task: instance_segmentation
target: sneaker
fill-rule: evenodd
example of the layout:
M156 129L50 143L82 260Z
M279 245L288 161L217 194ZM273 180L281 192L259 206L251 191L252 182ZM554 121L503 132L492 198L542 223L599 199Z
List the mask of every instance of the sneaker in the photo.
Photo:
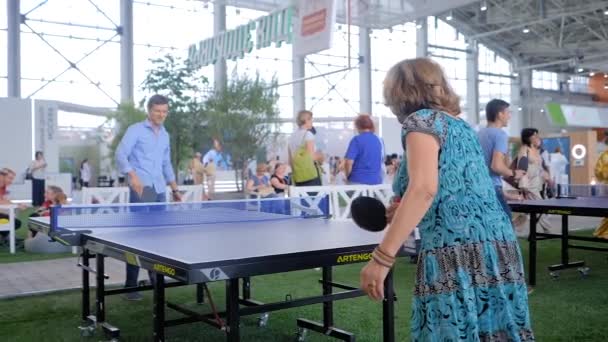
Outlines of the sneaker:
M143 297L140 292L130 292L123 295L124 299L131 301L140 301L144 298Z

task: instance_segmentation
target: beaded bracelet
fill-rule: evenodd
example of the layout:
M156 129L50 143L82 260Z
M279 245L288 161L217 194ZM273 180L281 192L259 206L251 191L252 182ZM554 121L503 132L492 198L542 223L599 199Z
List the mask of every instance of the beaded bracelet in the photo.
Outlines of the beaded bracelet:
M392 264L389 264L377 257L377 255L373 254L372 255L372 260L381 266L388 268L392 268Z

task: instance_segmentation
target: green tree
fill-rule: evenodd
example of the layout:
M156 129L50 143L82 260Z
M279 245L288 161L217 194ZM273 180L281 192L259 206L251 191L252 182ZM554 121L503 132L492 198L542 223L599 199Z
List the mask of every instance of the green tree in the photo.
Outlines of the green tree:
M147 116L146 112L135 107L133 103L123 103L118 106L119 107L108 116L108 122L112 122L114 129L113 137L110 146L110 154L113 156L128 127L133 124L144 120Z
M239 76L235 71L227 85L224 89L213 94L207 99L205 107L207 114L207 131L210 136L219 138L223 145L225 151L231 155L237 179L244 167L247 159L253 157L260 148L274 141L276 131L275 127L278 115L277 103L279 96L277 92L277 81L275 77L269 82L262 79L258 75L254 78L245 75Z
M168 54L161 58L151 60L153 67L148 73L142 84L142 89L150 94L160 94L168 96L170 112L165 124L171 138L171 151L172 163L176 171L186 163L191 156L193 150L197 150L200 146L202 136L201 136L206 115L203 109L203 88L209 81L200 74L200 70L179 58ZM147 97L141 100L140 106L144 107Z

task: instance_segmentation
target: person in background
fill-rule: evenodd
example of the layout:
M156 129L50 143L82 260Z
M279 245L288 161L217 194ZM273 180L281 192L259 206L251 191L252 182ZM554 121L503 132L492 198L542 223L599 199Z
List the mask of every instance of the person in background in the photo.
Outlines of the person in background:
M349 182L348 181L346 174L346 161L345 159L341 159L337 167L337 172L334 179L334 184L339 185L345 185Z
M30 216L34 217L43 216L45 217L50 216L50 207L58 205L63 205L67 204L67 196L60 187L51 185L47 187L44 198L45 200L41 207L40 207ZM30 229L30 238L36 237L37 231Z
M275 195L275 190L271 184L269 177L266 175L267 167L266 163L258 163L256 170L256 174L252 178L248 179L246 186L247 193L258 195L263 198L272 197Z
M316 151L315 136L311 131L313 128L313 113L307 110L303 110L298 113L296 121L298 126L298 130L294 132L290 138L288 147L289 151L288 155L290 164L292 169L292 177L296 186L318 186L322 185L319 171L316 163L321 164L324 158L322 154ZM306 153L310 156L310 165L295 164L295 154L304 147ZM312 168L316 169L313 175ZM309 172L303 176L303 172Z
M287 166L283 163L277 162L275 165L274 171L270 179L270 183L274 190L276 194L284 194L289 187L289 183L287 179Z
M503 182L502 177L507 177L514 176L515 179L521 179L525 173L523 170L513 170L509 167L508 152L508 137L503 128L508 126L509 121L511 117L510 106L506 101L498 99L493 99L486 104L486 111L487 127L481 128L477 134L492 181L494 185L496 194L501 205L507 215L511 218L512 214L511 210L506 200L503 190Z
M213 158L209 157L204 165L204 172L206 180L207 188L207 199L212 200L215 196L216 171L217 171L215 160Z
M604 187L608 188L608 150L604 150L599 156L594 169L594 173L597 181L600 185L604 185ZM596 229L593 234L596 237L608 239L608 216L602 219L600 225ZM608 137L605 142L608 143Z
M147 119L129 126L117 148L115 155L117 165L120 172L127 175L130 189L130 202L134 203L151 202L164 202L167 184L170 186L174 201L181 201L181 195L178 188L174 171L171 162L170 136L163 124L169 113L169 101L167 97L157 94L150 97L147 104ZM137 286L139 267L126 263L126 278L125 287L133 287ZM129 292L124 295L127 300L142 300L142 295L138 292ZM155 198L146 198L153 195Z
M361 114L355 119L355 126L359 134L353 137L350 142L345 157L345 172L350 184L359 184L374 185L382 183L383 144L375 133L374 123L369 115Z
M567 174L566 168L569 164L568 160L563 154L559 146L555 149L554 153L550 153L549 158L549 167L552 183L556 185L562 183L563 176Z
M192 176L194 185L200 185L203 183L204 177L204 166L202 162L201 161L202 154L200 152L196 152L191 160L189 164L189 171Z
M0 205L9 205L14 204L9 197L9 193L8 189L12 184L17 174L12 169L6 168L2 168L0 171ZM8 239L9 233L8 231L2 231L0 234L0 246L5 245L9 243ZM9 218L8 214L4 212L0 212L0 220L8 222ZM19 219L15 219L15 230L19 229L22 224ZM22 204L18 207L22 209L26 206Z
M86 158L81 162L80 171L80 179L81 187L89 187L91 178L91 168L87 158L86 160Z
M518 161L522 158L527 158L528 162L528 168L524 177L519 183L519 189L522 193L525 200L542 200L541 192L545 183L550 177L543 167L543 161L540 152L540 148L541 140L539 136L539 131L535 128L524 128L521 132L521 140L522 144L518 153ZM537 224L546 233L551 231L551 224L546 215L541 215L538 219ZM515 221L519 231L523 230L528 226L523 224L527 221L528 215L519 214Z
M208 199L212 199L215 195L216 169L219 167L219 162L222 158L221 154L222 152L222 146L218 138L213 138L213 146L203 157L202 163L204 167L206 179L207 187L207 193Z
M41 206L44 201L45 183L45 172L47 165L42 151L36 151L35 156L35 160L30 164L29 169L32 179L32 206L36 207Z

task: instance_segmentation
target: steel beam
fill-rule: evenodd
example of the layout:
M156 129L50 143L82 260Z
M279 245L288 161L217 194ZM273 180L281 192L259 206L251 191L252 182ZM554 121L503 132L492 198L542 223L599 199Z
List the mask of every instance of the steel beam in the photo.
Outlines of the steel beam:
M121 24L120 29L121 39L120 43L121 48L120 61L121 83L121 102L134 102L134 74L133 41L133 0L120 0L120 16Z
M359 31L359 95L360 105L359 112L362 113L372 114L372 94L371 71L371 51L370 30L366 28L360 28Z
M8 97L21 97L21 56L20 33L21 16L20 11L20 0L8 0L7 5L7 22L8 26L7 33L8 38L7 51L7 73Z
M217 37L222 32L226 31L226 6L217 2L213 3L214 23L214 36ZM226 85L227 74L226 69L226 60L220 57L214 65L214 84L216 92L220 91L224 89Z

